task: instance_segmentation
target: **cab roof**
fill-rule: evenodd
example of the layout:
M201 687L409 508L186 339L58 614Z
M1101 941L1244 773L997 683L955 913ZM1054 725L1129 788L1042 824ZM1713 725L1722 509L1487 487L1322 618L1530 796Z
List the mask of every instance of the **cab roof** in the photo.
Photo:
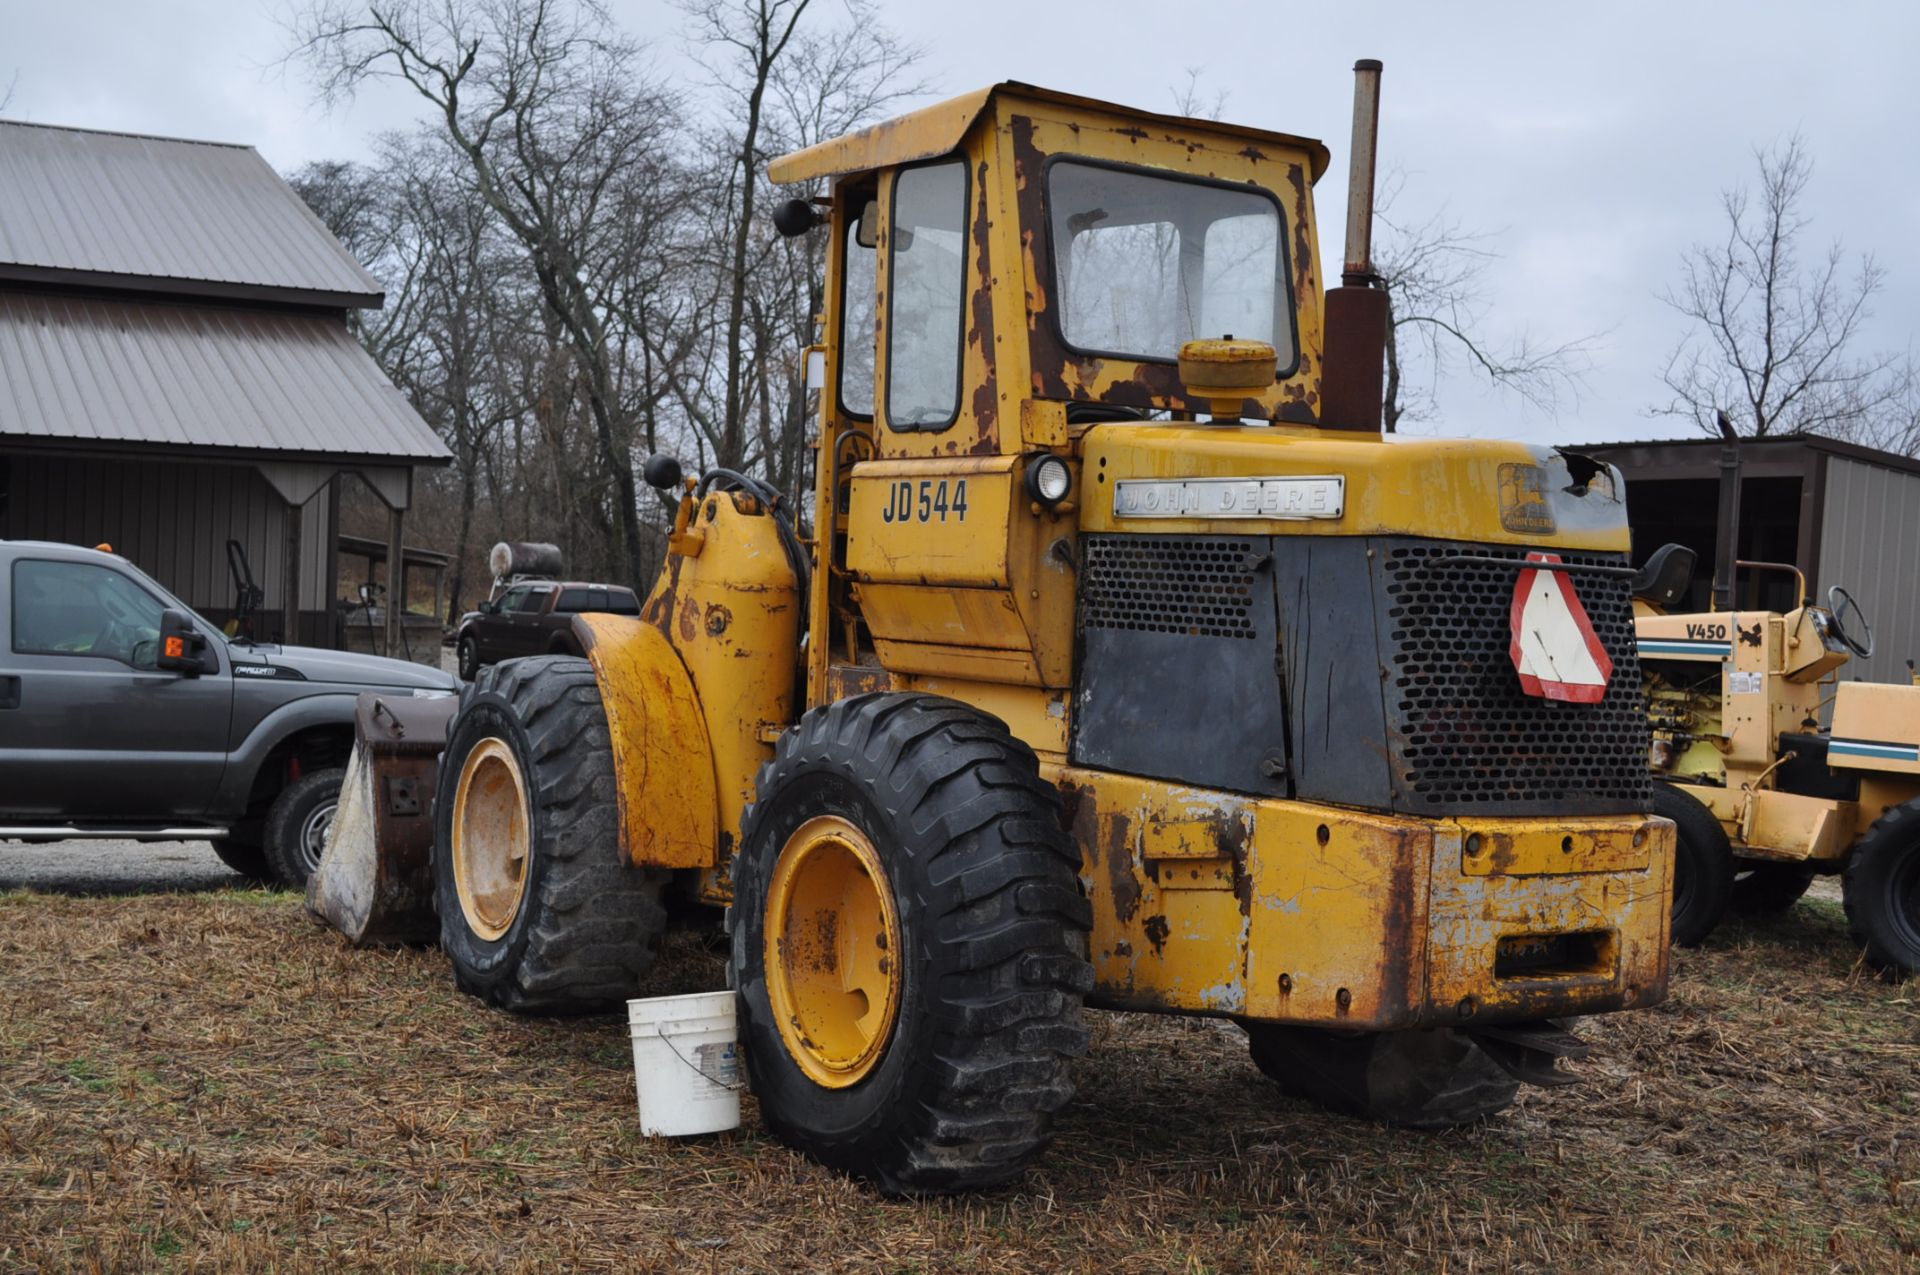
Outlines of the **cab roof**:
M1200 133L1209 133L1308 152L1312 180L1317 181L1331 162L1328 150L1319 140L1211 120L1158 113L1012 81L1004 81L780 157L769 164L769 177L777 183L798 183L899 165L946 154L957 148L970 127L998 96L1013 97L1088 111L1101 111Z

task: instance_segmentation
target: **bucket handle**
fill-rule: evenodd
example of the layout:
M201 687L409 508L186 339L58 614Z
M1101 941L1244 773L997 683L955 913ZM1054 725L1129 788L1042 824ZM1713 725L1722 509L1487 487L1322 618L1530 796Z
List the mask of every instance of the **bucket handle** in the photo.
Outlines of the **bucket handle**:
M727 1084L716 1079L680 1050L672 1038L674 1034L669 1028L679 1026L683 1029L680 1034L691 1034L682 1023L667 1022L656 1024L656 1034L678 1060L708 1083L733 1092L744 1092L747 1086L743 1079ZM709 1031L711 1027L700 1027L700 1031ZM736 1039L735 1045L736 1051L739 1045Z

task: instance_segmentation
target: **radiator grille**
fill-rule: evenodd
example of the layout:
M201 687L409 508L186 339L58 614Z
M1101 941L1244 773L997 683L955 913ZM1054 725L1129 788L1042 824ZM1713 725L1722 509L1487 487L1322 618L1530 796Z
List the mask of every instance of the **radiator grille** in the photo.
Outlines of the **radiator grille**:
M1136 536L1096 537L1086 538L1080 600L1082 628L1255 640L1253 573L1264 556L1264 545L1256 539Z
M1518 813L1513 807L1574 802L1646 809L1651 796L1647 761L1649 738L1634 638L1629 580L1577 570L1567 573L1614 665L1604 700L1594 705L1559 704L1523 693L1509 656L1511 606L1517 569L1489 564L1440 564L1438 560L1461 554L1524 561L1526 549L1454 543L1387 541L1384 556L1385 607L1381 619L1386 666L1389 726L1408 808L1429 813ZM1625 555L1558 552L1567 564L1622 566Z

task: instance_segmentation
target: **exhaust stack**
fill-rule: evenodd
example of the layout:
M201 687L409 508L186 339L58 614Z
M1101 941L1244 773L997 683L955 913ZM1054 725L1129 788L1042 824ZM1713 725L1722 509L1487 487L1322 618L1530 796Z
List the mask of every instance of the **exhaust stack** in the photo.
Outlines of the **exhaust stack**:
M1738 434L1723 409L1718 413L1717 424L1723 440L1719 461L1719 481L1715 565L1711 596L1711 609L1717 612L1732 612L1735 608L1735 583L1741 500L1741 459Z
M1320 415L1322 427L1378 432L1382 426L1385 354L1388 331L1388 297L1371 265L1371 234L1373 219L1381 61L1366 58L1355 63L1355 88L1344 265L1341 286L1326 293Z
M1355 63L1355 90L1350 158L1345 257L1343 285L1369 287L1375 280L1371 264L1371 233L1374 209L1381 61L1366 59Z

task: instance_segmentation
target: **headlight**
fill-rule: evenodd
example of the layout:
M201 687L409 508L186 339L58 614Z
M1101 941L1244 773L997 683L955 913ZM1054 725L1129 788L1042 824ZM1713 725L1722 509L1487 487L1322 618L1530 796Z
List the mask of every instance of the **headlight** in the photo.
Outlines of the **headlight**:
M1071 472L1066 462L1056 456L1044 455L1031 462L1027 468L1025 478L1026 489L1031 498L1048 507L1056 505L1066 497L1071 487Z

